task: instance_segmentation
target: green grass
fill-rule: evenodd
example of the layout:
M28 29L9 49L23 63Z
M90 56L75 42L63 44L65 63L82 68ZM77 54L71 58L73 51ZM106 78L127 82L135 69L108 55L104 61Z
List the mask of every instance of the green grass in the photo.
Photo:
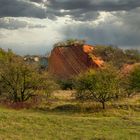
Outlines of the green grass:
M112 110L104 111L99 112L101 113L70 113L70 114L66 112L51 112L32 110L22 110L18 111L10 109L0 108L0 140L139 140L140 138L140 121L139 112L128 111L120 110L118 114L114 113L113 112Z
M140 138L140 96L136 96L133 98L124 99L107 104L107 109L103 111L100 107L99 109L100 104L95 103L91 102L79 103L71 98L71 92L63 92L61 91L54 95L54 99L49 100L49 102L42 105L37 109L27 110L21 109L23 110L18 110L8 109L0 106L0 140L139 140Z

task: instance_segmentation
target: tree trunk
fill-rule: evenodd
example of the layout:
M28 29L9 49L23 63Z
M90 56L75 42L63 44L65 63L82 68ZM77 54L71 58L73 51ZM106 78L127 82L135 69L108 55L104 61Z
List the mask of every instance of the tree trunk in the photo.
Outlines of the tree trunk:
M24 99L24 94L25 93L21 92L21 100L23 103Z
M14 102L18 102L17 94L15 92L14 95Z
M102 108L105 109L105 102L102 102Z

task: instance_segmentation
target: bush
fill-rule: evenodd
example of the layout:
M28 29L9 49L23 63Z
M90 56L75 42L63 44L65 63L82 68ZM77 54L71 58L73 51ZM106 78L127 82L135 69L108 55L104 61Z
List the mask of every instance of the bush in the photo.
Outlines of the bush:
M64 90L70 90L74 89L74 80L72 79L68 79L64 80L58 80L58 84L59 84L61 89Z

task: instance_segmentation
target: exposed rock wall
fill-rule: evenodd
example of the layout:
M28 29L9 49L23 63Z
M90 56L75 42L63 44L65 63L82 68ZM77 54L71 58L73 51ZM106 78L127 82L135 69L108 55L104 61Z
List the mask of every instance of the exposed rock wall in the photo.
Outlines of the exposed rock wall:
M90 68L95 68L100 67L103 63L103 61L99 58L97 58L92 55L92 51L94 51L94 47L87 45L83 45L85 46L80 46L62 47L55 47L52 51L49 60L49 66L48 68L49 72L58 77L63 78L70 78L71 76L79 74L81 72L85 71Z

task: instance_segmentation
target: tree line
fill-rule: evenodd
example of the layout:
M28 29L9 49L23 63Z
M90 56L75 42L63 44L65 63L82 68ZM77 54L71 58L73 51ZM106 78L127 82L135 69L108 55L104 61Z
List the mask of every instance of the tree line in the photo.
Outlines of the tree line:
M122 64L129 63L136 63L140 62L140 55L138 51L130 50L126 50L125 52L118 48L114 48L110 47L97 47L95 51L96 55L100 55L104 59L105 63L104 67L95 70L91 69L83 73L81 73L73 78L65 80L60 80L56 79L50 75L47 71L42 71L38 70L37 66L25 63L22 57L15 54L10 50L6 51L0 49L0 100L7 100L11 102L25 102L31 99L36 96L39 97L48 98L54 90L61 89L72 89L76 91L74 95L75 95L75 99L81 101L85 101L89 100L101 103L104 110L106 107L106 102L116 100L123 97L129 97L140 92L140 65L136 65L129 73L125 75L122 71Z

